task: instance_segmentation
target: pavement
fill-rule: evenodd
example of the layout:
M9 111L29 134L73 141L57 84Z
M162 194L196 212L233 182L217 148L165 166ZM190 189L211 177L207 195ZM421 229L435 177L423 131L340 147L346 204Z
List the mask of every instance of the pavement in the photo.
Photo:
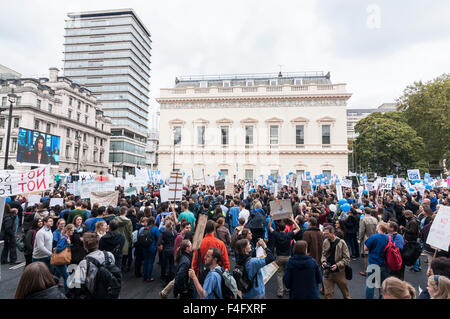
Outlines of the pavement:
M128 273L125 273L122 282L121 299L160 299L159 292L164 288L162 280L159 279L160 273L160 266L156 263L158 259L157 256L152 274L156 281L148 283L144 282L141 278L134 277L134 265ZM18 260L23 262L17 265L13 265L5 264L0 266L0 299L10 299L14 297L16 288L25 265L23 254L18 251ZM365 299L365 278L358 273L364 269L364 258L352 259L350 265L353 270L353 279L347 282L351 297L354 299ZM418 296L420 289L426 289L427 283L426 272L427 266L425 256L421 256L422 271L416 273L408 270L409 266L405 271L405 280L409 282L416 290ZM277 296L277 280L275 275L266 283L266 299L279 299ZM335 285L334 299L342 299L343 297L338 287ZM3 242L0 242L0 250L3 250ZM173 294L170 294L168 299L174 299ZM283 299L288 299L288 295L284 295ZM378 293L376 293L374 298L378 298ZM235 265L232 259L231 264Z

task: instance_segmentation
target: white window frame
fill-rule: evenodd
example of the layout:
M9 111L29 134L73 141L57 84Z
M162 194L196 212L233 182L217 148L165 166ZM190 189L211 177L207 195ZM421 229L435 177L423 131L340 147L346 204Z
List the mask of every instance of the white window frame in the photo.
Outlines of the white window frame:
M206 126L204 125L198 125L197 128L197 145L202 146L204 146L206 141L205 140ZM203 128L203 130L200 129ZM201 137L202 134L202 139Z
M280 134L279 134L280 129L280 125L276 124L272 124L270 125L269 126L269 145L279 145ZM277 132L276 143L272 143L272 137L271 133L272 127L277 127Z
M322 124L321 127L321 144L324 145L331 145L331 124ZM325 126L328 126L329 128L329 143L323 143L324 134L324 130L323 132Z
M220 141L222 146L228 146L229 144L229 139L230 127L226 125L222 125L221 127L220 125L220 137L221 141ZM223 143L223 139L222 130L223 129L226 128L226 143Z
M254 143L254 134L255 126L253 125L245 125L244 129L245 131L245 145L253 145ZM247 127L251 127L252 128L251 132L252 130L251 138L251 142L247 143ZM250 136L249 134L248 136Z
M254 80L247 80L246 82L246 86L249 87L255 86L254 85Z
M231 81L223 81L222 84L223 87L231 87Z
M278 84L278 79L270 79L269 81L269 85L272 86L277 86Z

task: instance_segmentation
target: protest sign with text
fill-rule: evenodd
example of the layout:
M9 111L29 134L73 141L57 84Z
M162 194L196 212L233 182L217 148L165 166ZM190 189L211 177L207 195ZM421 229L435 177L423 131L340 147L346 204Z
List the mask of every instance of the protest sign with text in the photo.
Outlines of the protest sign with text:
M50 172L50 165L45 167L39 168L32 170L22 172L18 172L9 170L4 171L0 171L0 196L9 196L21 194L41 192L46 190L50 188L50 184L52 180Z

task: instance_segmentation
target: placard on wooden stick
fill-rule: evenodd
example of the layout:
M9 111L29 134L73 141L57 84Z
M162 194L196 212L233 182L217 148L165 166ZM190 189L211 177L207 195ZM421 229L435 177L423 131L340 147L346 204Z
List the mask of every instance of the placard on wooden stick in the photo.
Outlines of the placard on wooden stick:
M201 214L200 214L197 221L196 230L193 239L193 250L196 250L200 248L201 242L202 241L208 218L207 215Z
M183 176L181 172L171 172L169 180L169 195L168 200L171 201L181 201L182 199L183 187Z
M272 219L275 220L279 220L289 218L293 212L292 209L291 200L289 199L285 199L283 200L279 200L271 201L270 203L270 207L272 215Z

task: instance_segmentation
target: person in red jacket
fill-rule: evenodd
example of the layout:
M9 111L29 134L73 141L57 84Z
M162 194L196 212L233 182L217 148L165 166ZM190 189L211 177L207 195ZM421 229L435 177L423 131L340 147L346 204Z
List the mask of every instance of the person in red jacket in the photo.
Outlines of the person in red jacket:
M213 220L209 220L206 224L205 231L205 235L201 243L200 248L200 257L203 264L205 261L205 257L208 249L213 248L217 248L221 251L222 255L222 259L219 265L226 269L230 270L230 264L226 247L223 241L215 237L214 233L215 229L215 223ZM193 254L193 259L192 267L198 277L199 266L198 261L199 260L198 253L197 249Z

